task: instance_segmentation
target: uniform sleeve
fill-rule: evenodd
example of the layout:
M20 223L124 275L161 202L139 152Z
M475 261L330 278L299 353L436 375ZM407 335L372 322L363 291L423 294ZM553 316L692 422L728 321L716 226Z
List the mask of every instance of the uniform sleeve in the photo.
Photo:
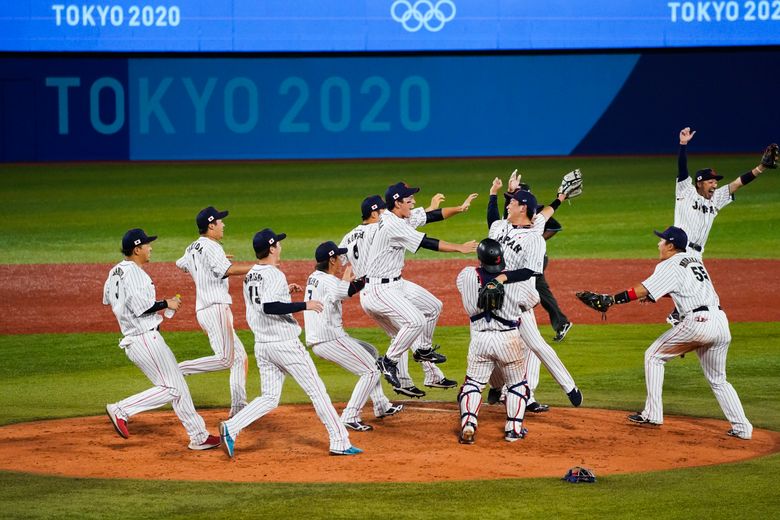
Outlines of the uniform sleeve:
M185 253L185 254L176 261L176 266L181 270L186 273L190 273L188 258L189 258L186 252Z
M714 205L719 209L721 209L731 203L734 199L733 194L731 194L729 188L728 184L715 190L712 200Z
M346 281L333 277L328 284L328 296L334 301L343 300L350 297L349 292L350 283Z
M650 296L656 301L665 295L673 291L677 286L677 277L674 271L674 264L666 263L662 262L656 266L653 274L641 283L647 290Z
M134 270L130 270L123 279L123 289L126 295L126 304L129 310L137 317L141 316L155 304L155 296L153 286L150 286L150 282Z
M472 267L465 267L459 274L456 280L456 284L461 296L463 307L467 314L471 315L477 311L476 304L478 296L479 284L477 283L478 277L476 270Z
M262 291L260 304L275 302L291 302L290 294L287 282L286 277L282 272L277 269L272 269L264 278L265 286Z
M408 225L402 219L395 219L390 221L391 229L391 236L395 239L399 241L404 248L411 252L416 252L419 248L425 235L424 233L420 232Z
M546 250L545 242L541 235L533 234L529 234L527 237L527 242L524 247L525 251L524 260L523 264L520 268L526 268L536 273L542 273L543 271L544 257Z
M415 229L427 223L427 216L424 208L419 207L412 210L410 216L408 220L408 224Z
M684 180L676 182L676 197L679 199L686 197L691 191L696 191L690 179L686 177Z
M495 220L489 228L488 237L494 239L500 235L500 230L502 226L505 221L503 220Z
M109 292L111 289L110 285L111 279L111 275L109 275L109 276L104 284L103 293L103 297L102 304L105 305L110 305Z
M209 270L215 278L219 279L223 278L232 264L228 259L221 248L215 245L215 247L209 247L205 252L204 260Z
M548 220L545 216L540 213L534 215L532 223L532 229L537 232L541 234L544 232L546 224L547 224Z

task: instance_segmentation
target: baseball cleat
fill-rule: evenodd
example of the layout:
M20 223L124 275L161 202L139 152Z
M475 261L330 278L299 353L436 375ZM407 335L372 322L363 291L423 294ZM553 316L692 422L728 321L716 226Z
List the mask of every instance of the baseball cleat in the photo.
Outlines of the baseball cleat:
M220 437L222 444L223 449L227 455L231 458L234 456L234 448L235 440L230 434L226 424L223 421L220 425Z
M434 352L440 348L439 344L433 346L425 349L419 349L413 353L413 359L417 362L428 361L437 364L446 362L447 358L444 355Z
M364 452L360 449L353 446L351 446L344 450L329 450L330 455L338 456L349 455L356 455Z
M458 387L458 383L445 377L444 376L441 380L434 382L430 384L425 384L426 387L435 388L441 388L446 389Z
M506 431L505 432L504 440L508 442L515 442L522 439L526 437L528 432L526 428L521 428L520 432L515 432L514 430Z
M727 431L727 435L738 438L744 440L750 440L752 436L752 435L744 432L740 432L733 429L731 429Z
M353 422L347 422L343 425L348 429L355 431L362 432L372 431L374 429L371 425L364 423L361 421L357 421Z
M118 435L125 439L129 438L129 432L126 420L119 418L116 414L112 405L107 405L106 410L107 414L111 421Z
M632 414L627 417L630 422L637 424L656 425L657 427L661 423L655 423L644 417L640 412L636 414Z
M571 322L566 322L561 328L557 330L556 336L552 340L556 342L561 342L566 336L569 331L573 325Z
M542 404L538 402L528 403L526 408L526 412L539 413L549 412L549 405L545 404Z
M574 407L578 407L582 404L583 400L583 396L580 390L576 386L572 391L568 392L567 395L571 403Z
M487 399L487 405L493 405L497 404L501 401L502 393L501 388L494 388L490 387L488 392Z
M408 387L394 387L393 390L398 394L399 394L414 398L420 398L424 397L427 393L412 385Z
M471 423L467 423L462 429L461 433L459 437L459 443L464 444L473 444L475 441L476 427Z
M399 413L404 409L404 405L403 404L399 404L397 405L391 405L383 414L379 416L379 418L386 417L398 414Z
M390 360L386 355L377 359L377 365L379 369L383 374L387 382L394 388L401 386L397 373L397 362Z
M213 435L209 435L204 442L200 443L190 442L189 449L194 450L206 450L215 448L221 446L221 441L219 437Z

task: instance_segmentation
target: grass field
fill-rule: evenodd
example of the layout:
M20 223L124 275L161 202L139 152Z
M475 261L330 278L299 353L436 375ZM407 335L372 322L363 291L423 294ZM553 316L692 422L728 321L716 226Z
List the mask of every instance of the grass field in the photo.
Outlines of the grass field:
M578 166L585 174L585 195L558 211L565 230L549 244L551 256L574 258L655 258L657 241L650 232L673 222L675 157L345 162L2 165L0 182L7 206L0 263L117 262L120 235L135 225L159 236L153 261L172 261L195 236L194 215L206 204L228 209L225 246L239 260L251 260L251 234L265 226L289 233L285 258L309 258L320 240L337 239L359 222L359 200L401 179L423 188L417 203L423 207L437 190L448 196L446 204L458 205L469 192L481 193L469 213L429 228L432 236L452 241L484 238L487 194L491 179L519 167L542 201L552 198L562 173ZM71 479L0 472L0 518L185 518L286 517L337 518L514 518L522 515L639 518L771 518L780 504L773 476L780 470L780 454L751 461L723 466L600 478L596 486L574 486L548 479L373 485L238 484ZM148 383L115 347L118 334L0 336L0 425L45 418L102 414L105 403L146 387ZM579 325L557 350L585 392L587 407L637 410L644 401L642 351L667 325ZM718 217L706 249L709 257L779 259L780 185L775 171L767 173L737 194L737 201ZM729 357L729 374L755 426L780 430L779 325L774 323L732 323L733 342ZM694 357L669 363L664 394L666 413L721 418L721 413ZM224 407L229 400L225 372L190 378L193 397L200 407ZM464 328L437 328L436 340L447 347L447 376L463 379L468 332ZM693 157L690 169L714 166L730 180L756 164L758 156ZM317 362L333 400L347 400L355 379L335 366ZM209 349L202 332L165 334L179 358L193 357ZM553 405L564 405L565 398L544 371L539 398ZM353 335L384 346L386 342L377 329L359 329ZM302 392L288 381L283 397L286 402L305 402ZM430 398L454 400L454 391L431 391ZM251 333L239 331L246 345L252 345ZM256 370L251 380L250 393L257 390ZM436 253L423 252L417 257L432 258Z

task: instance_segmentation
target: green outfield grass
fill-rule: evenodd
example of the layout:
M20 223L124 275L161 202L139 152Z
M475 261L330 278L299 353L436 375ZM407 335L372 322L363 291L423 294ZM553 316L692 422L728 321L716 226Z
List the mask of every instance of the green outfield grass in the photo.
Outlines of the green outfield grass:
M772 518L779 504L773 476L780 470L780 454L738 464L620 476L602 476L595 486L574 486L551 479L540 479L417 484L242 484L127 481L59 478L0 472L0 518L103 518L120 509L124 518L214 518L263 517L360 518L382 516L392 518L515 518L520 510L525 515L636 518L656 515L666 518ZM103 414L104 404L148 387L148 382L116 346L117 334L70 334L66 335L29 335L0 337L0 347L7 361L0 367L0 424L36 419ZM666 325L578 325L557 350L585 392L585 406L632 411L641 408L644 401L643 351ZM780 327L774 323L733 323L733 341L728 363L729 377L742 398L747 414L757 427L780 430L780 361L775 350L780 341ZM666 413L723 418L694 355L668 364L664 396ZM188 377L197 406L225 408L228 402L227 372ZM448 375L463 380L468 334L462 327L439 327L435 340L445 345L450 359L445 367ZM316 363L334 401L347 401L356 379L335 365L317 359ZM180 359L201 355L210 348L203 333L166 333L167 340ZM544 370L537 397L554 405L568 406L565 397ZM306 397L293 381L286 381L282 402L306 402ZM351 334L384 347L385 338L375 329L356 329ZM432 390L428 397L435 400L454 400L456 391ZM250 392L258 391L257 371L250 371ZM242 340L251 347L251 334L241 330ZM421 380L419 367L412 365L414 378Z
M328 239L338 240L360 221L359 202L368 194L382 193L389 184L402 180L421 188L417 205L426 206L435 192L447 194L445 205L459 205L469 192L481 193L469 213L426 229L434 237L452 241L480 239L486 235L485 210L490 183L495 175L504 179L517 167L543 204L553 199L562 174L578 166L585 174L585 195L561 207L557 215L565 228L550 247L556 257L655 258L655 239L650 231L672 224L676 162L675 156L586 158L297 162L154 163L2 165L0 181L6 204L6 225L0 237L3 251L1 263L116 262L121 235L130 227L141 227L161 237L155 244L154 261L173 261L198 234L193 221L198 210L208 205L229 209L224 246L240 260L252 260L251 236L265 226L290 234L285 253L286 259L310 258L317 244ZM780 227L780 183L777 172L770 171L737 194L737 202L725 209L716 222L707 246L707 257L756 258L778 258L777 231ZM714 165L730 181L759 162L758 155L708 157L692 155L689 161L691 170ZM438 255L424 250L417 257L430 258Z

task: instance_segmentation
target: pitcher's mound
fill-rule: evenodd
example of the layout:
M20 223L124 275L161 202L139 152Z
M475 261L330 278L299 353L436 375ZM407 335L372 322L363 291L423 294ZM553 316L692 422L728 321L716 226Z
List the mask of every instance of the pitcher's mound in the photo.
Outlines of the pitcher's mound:
M401 415L375 420L368 406L364 411L364 420L376 428L369 433L350 432L352 443L366 451L361 455L346 457L328 456L327 434L310 404L282 406L245 429L238 437L233 461L220 448L200 452L187 450L188 438L172 411L144 413L131 418L129 439L118 438L106 415L91 417L16 424L0 428L0 469L75 477L118 478L165 480L296 482L408 482L543 477L562 477L571 466L590 467L597 476L706 465L744 460L780 451L780 433L755 429L752 441L745 441L726 436L729 424L722 420L667 416L662 427L643 427L626 422L627 412L595 409L552 408L548 413L527 416L528 438L510 444L503 440L505 410L500 406L483 406L475 445L458 444L458 413L454 403L408 402ZM225 410L204 410L202 414L212 433L217 433L219 421L225 419Z

